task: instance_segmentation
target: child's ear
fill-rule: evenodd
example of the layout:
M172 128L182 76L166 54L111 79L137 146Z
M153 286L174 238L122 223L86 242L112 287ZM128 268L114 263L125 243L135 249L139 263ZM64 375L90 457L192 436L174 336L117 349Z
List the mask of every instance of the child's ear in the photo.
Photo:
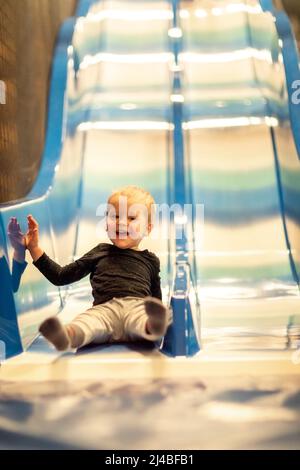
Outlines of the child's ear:
M150 234L153 228L153 224L148 224L147 229L147 234Z

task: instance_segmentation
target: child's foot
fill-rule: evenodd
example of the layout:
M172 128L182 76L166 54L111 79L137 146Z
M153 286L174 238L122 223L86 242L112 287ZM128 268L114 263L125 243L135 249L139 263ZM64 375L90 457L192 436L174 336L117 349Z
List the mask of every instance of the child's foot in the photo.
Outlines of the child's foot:
M151 297L147 297L145 300L145 309L148 316L146 327L148 333L155 335L162 336L165 334L167 327L167 309L159 299Z
M70 348L71 344L69 336L66 329L57 317L50 317L41 324L39 328L40 333L60 351L64 351Z

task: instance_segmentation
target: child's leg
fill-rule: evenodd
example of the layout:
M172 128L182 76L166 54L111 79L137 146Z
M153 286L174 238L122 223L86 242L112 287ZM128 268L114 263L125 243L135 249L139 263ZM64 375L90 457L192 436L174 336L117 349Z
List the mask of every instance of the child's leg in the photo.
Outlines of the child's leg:
M112 307L111 302L107 302L91 308L80 314L69 324L63 325L57 317L51 317L43 322L39 330L58 350L63 351L69 348L78 348L93 342L102 343L108 342L118 329L118 325L121 323L118 319L118 311Z
M170 312L159 299L148 297L143 299L123 299L125 305L124 326L124 330L130 339L137 339L138 337L153 341L160 339L166 332L167 328L171 321L170 320L171 316Z

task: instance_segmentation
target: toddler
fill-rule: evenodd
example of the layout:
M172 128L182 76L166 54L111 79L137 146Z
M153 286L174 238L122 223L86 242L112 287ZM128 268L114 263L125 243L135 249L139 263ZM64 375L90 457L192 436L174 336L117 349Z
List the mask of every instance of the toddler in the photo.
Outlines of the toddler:
M150 193L135 186L127 186L113 193L108 200L106 218L106 230L111 243L101 243L77 260L63 267L49 258L39 245L38 234L38 224L32 216L28 215L28 231L26 237L26 246L32 257L33 263L49 281L58 286L69 284L79 280L89 274L92 288L93 306L77 316L70 324L63 325L57 317L50 317L42 323L39 330L58 350L63 351L72 348L78 348L91 343L102 343L122 341L134 341L142 338L151 341L156 341L163 337L171 320L171 312L163 305L160 282L160 262L155 254L147 250L138 249L142 239L149 234L152 229L154 201Z

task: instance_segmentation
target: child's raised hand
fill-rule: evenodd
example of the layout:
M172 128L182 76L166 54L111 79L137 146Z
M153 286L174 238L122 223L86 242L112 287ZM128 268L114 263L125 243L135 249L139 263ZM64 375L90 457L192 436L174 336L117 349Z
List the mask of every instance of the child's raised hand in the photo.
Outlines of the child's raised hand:
M28 215L27 217L28 223L28 230L25 237L26 243L26 247L30 250L31 250L38 247L39 239L38 224L36 220L34 219L32 215Z
M22 232L19 224L16 217L11 217L7 229L7 234L11 244L15 251L19 253L24 252L26 247L26 243L25 236Z

